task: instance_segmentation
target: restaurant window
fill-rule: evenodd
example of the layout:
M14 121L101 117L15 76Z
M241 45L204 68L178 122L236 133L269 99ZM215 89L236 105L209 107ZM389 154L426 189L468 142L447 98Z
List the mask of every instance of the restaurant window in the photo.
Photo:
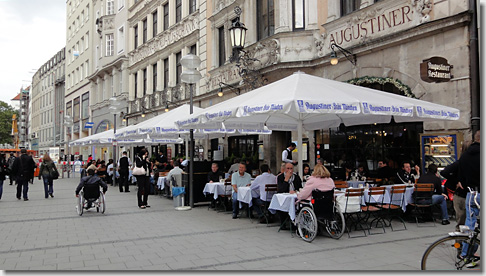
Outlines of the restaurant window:
M169 5L167 2L164 6L163 4L163 24L164 22L163 30L167 30L169 27Z
M189 14L191 14L196 11L196 0L189 0Z
M134 48L135 50L138 46L138 26L134 26Z
M305 11L304 0L294 0L292 1L293 15L293 30L303 30L305 27Z
M257 37L259 41L274 34L275 25L274 12L274 0L257 0Z
M181 52L178 52L176 55L176 83L177 85L181 83L181 79L182 67L180 60L181 62Z
M244 136L228 137L228 148L229 146L228 152L229 156L234 155L235 157L244 158L242 157L248 158L252 157L256 154L258 154L258 144L257 146L258 135L247 135L249 136Z
M74 99L73 104L73 120L74 122L78 122L80 119L80 97L78 97Z
M224 64L226 60L225 43L225 33L224 26L223 26L219 28L218 29L218 62L219 66L225 65Z
M350 13L359 9L361 4L361 0L339 0L341 1L340 6L341 4L341 16L344 16Z
M152 78L153 84L153 90L154 92L157 91L157 63L156 63L152 65L152 70L153 74Z
M147 20L146 18L142 21L143 31L143 43L146 43L147 39Z
M81 115L82 119L88 119L89 117L89 92L87 92L82 95L81 111Z
M143 69L143 85L142 90L143 96L145 96L147 92L147 69L145 69L147 68Z
M153 23L153 32L152 37L156 37L158 31L157 28L158 16L157 11L156 11L152 13Z
M163 74L164 80L164 89L166 89L170 86L168 86L169 80L169 62L168 58L167 58L163 60L164 72L164 76Z
M176 23L180 22L182 18L182 0L176 0Z

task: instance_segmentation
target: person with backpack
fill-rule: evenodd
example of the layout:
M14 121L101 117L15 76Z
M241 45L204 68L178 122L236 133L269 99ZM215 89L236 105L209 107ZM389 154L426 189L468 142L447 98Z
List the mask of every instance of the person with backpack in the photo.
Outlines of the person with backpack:
M30 180L34 178L34 172L36 168L35 162L31 156L27 155L27 151L24 147L21 151L21 156L15 159L12 168L12 174L17 184L17 192L16 196L19 201L22 193L24 201L28 201L28 185Z
M1 153L3 154L0 154L0 199L1 199L3 192L3 184L6 177L8 167L7 162L5 158L5 154Z
M14 153L10 153L10 157L8 158L7 165L7 173L9 176L10 184L8 185L13 185L13 182L15 177L12 173L13 164L16 158L14 155Z
M47 199L49 196L54 197L53 192L53 180L58 178L57 177L59 176L59 172L57 170L56 166L50 157L49 154L45 153L43 157L43 160L40 167L38 179L40 180L42 175L44 184L45 198Z

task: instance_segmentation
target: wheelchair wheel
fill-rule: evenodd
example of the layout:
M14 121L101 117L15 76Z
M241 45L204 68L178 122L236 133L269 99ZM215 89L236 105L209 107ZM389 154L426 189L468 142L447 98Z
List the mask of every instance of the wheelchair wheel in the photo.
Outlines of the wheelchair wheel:
M104 213L106 208L105 197L103 193L101 192L100 191L99 206L97 209L97 211L99 207L99 212L100 210L103 215Z
M315 238L317 234L318 226L317 219L311 207L304 207L300 212L297 219L297 227L298 233L303 240L307 242L312 242Z
M345 221L344 216L340 210L337 206L334 206L334 220L330 221L330 220L326 221L325 226L325 228L330 237L334 239L338 239L344 234L345 228Z
M84 198L83 193L80 193L78 199L77 197L78 201L76 207L77 212L79 216L82 216L84 208L84 203L85 199Z

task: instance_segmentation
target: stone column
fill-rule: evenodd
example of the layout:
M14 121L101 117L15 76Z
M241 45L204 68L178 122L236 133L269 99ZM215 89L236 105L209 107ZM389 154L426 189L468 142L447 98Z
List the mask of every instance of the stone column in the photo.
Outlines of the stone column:
M147 67L147 94L153 94L154 89L153 86L153 79L152 81L153 75L153 68L152 64L149 64Z
M129 77L128 83L130 90L129 88L129 93L128 97L129 101L132 101L136 99L136 95L134 93L135 89L134 84L135 83L134 78L134 74L130 74ZM122 73L123 75L123 70Z
M147 41L151 39L153 36L153 15L150 13L148 13L147 18Z
M306 28L307 29L317 29L319 28L318 23L318 1L313 0L309 0L305 2L305 8L304 6L305 12Z
M138 98L142 98L143 96L143 71L144 70L140 69L137 74L137 93L136 97Z
M143 23L144 22L140 21L138 23L138 42L137 44L139 48L143 43Z
M160 58L157 62L157 87L155 88L157 91L161 91L163 86L163 62Z
M275 23L275 34L283 32L290 32L292 29L292 4L291 0L280 0L276 6L275 4L275 9L274 13L276 18ZM258 19L254 21L258 22Z

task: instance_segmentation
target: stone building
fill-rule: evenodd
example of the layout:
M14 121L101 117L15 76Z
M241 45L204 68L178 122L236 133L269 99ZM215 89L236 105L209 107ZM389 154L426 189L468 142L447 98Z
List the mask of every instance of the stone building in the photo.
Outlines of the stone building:
M37 150L40 156L49 151L49 147L61 147L61 138L63 138L62 110L64 110L65 78L65 47L59 51L37 70L33 77L30 95L31 102L30 134L29 138L32 150Z

